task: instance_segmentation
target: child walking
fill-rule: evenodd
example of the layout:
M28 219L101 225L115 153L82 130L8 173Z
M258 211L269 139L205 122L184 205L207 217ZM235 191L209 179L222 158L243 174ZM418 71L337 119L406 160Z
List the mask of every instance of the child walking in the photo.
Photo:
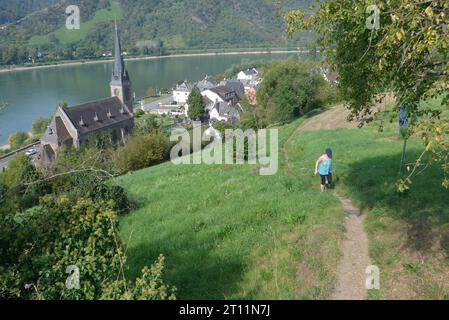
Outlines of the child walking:
M332 182L332 172L333 156L333 152L331 148L328 148L322 156L316 161L315 168L315 176L320 175L321 179L321 192L323 192L328 188L329 188Z

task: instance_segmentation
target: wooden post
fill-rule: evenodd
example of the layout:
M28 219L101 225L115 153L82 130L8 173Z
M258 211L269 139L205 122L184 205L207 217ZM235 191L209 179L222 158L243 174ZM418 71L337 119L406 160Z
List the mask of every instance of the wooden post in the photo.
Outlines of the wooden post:
M400 173L402 173L404 164L405 164L406 157L406 153L407 139L404 139L403 149L401 161L400 168Z

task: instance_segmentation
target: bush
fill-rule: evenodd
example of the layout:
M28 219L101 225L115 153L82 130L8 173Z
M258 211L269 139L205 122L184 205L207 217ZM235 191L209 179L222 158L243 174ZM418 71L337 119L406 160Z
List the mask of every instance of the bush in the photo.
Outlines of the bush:
M0 182L10 191L1 198L0 199L0 215L3 213L13 212L26 209L36 204L41 196L48 191L48 187L46 183L37 183L27 186L24 185L39 180L40 175L36 170L33 165L31 165L27 156L23 154L18 154L10 161L8 168L4 173L0 175Z
M28 140L29 136L26 132L16 132L12 134L11 134L8 140L8 143L11 149L13 150L18 149L26 145L26 141Z
M118 149L114 160L116 168L121 172L124 173L141 169L160 163L168 159L171 144L167 136L159 131L155 131L148 134L133 136L130 138L126 145Z
M137 109L135 112L135 117L138 118L139 118L145 115L145 112L141 109Z
M161 257L153 267L144 269L143 277L138 279L135 284L124 279L124 265L125 261L124 246L118 236L118 217L107 202L95 202L85 199L79 199L75 202L64 196L57 199L50 196L46 196L41 199L40 205L19 214L9 214L0 216L0 258L2 262L0 269L0 296L7 299L47 299L51 300L68 299L72 300L119 299L137 297L143 299L161 299L174 298L174 289L165 285L162 280L164 261ZM66 286L68 278L67 270L68 266L75 266L79 271L79 289L71 289Z
M123 215L129 213L131 208L131 204L126 193L125 189L121 186L111 185L107 183L102 183L94 186L91 191L88 195L90 199L94 200L95 202L106 201L112 201L111 208L120 215Z
M48 125L49 126L51 119L42 117L33 122L32 127L32 131L33 135L37 135L36 136L44 134L47 129Z

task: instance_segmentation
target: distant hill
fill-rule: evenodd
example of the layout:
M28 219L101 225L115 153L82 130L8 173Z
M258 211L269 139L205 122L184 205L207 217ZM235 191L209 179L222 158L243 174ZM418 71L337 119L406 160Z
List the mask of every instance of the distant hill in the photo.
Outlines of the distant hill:
M35 11L56 3L59 0L0 0L0 25L9 23L13 23L31 13Z
M282 16L276 8L276 0L69 0L25 0L16 1L0 0L0 8L6 8L3 21L15 21L28 14L24 19L7 27L0 31L0 44L15 43L26 46L60 47L75 44L79 46L94 46L98 49L109 48L112 43L111 30L113 21L118 18L125 47L149 47L160 44L169 49L256 47L296 46L308 43L313 36L309 33L303 33L291 40L287 37ZM71 31L65 29L65 8L71 4L79 5L81 13L81 30ZM316 1L310 0L281 0L283 9L290 8L307 8Z

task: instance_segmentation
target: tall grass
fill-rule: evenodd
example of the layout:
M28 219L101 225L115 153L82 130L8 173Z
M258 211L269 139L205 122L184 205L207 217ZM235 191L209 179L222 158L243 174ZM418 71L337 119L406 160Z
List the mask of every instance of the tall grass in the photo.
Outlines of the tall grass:
M303 175L299 171L286 176L281 169L276 176L260 176L256 166L246 165L191 165L177 166L167 163L120 178L118 182L127 189L138 204L138 209L121 221L122 237L129 240L128 258L129 276L134 278L142 267L162 253L167 257L167 282L179 287L179 298L184 299L270 299L325 298L329 296L335 279L335 269L339 255L338 246L342 233L343 213L337 202L331 195L319 193L309 174ZM280 143L282 147L301 122L297 121L280 129ZM307 159L298 158L294 161L313 172L313 164Z

